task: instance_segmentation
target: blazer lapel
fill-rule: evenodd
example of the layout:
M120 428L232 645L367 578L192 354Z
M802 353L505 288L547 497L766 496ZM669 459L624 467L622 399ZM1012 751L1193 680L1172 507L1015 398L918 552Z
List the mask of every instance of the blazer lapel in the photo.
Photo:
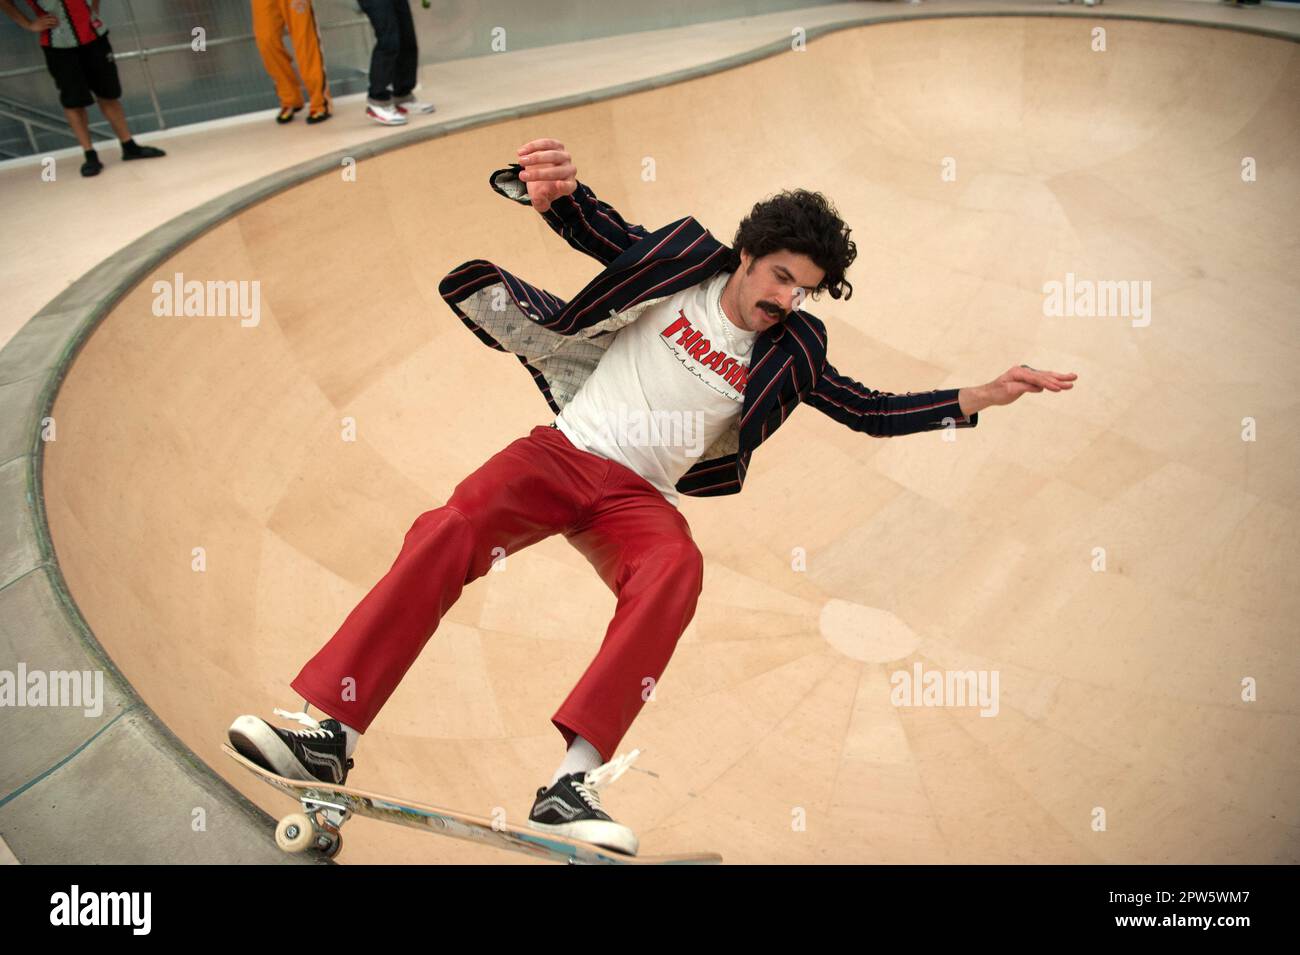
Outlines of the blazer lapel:
M692 217L686 217L661 228L627 249L572 299L546 326L561 334L574 334L642 303L667 297L699 283L717 273L731 259L731 250L716 239Z

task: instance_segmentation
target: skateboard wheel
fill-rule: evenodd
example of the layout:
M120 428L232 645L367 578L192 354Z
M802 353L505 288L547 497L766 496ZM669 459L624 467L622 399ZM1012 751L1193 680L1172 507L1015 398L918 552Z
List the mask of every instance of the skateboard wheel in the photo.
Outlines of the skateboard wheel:
M282 850L289 853L301 853L311 846L314 840L314 828L307 816L301 813L293 813L282 818L277 825L275 833L275 841Z

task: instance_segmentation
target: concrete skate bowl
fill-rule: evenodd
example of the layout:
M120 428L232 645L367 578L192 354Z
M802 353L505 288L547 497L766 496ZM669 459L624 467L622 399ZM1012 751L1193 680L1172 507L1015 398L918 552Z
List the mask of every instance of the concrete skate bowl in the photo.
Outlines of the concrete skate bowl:
M362 160L350 182L339 165L241 210L175 250L107 313L70 366L53 409L59 437L44 448L44 499L56 555L79 613L142 698L202 761L274 816L292 807L219 754L231 718L299 706L287 684L391 563L411 522L499 448L554 417L516 359L481 345L437 296L438 279L461 262L485 257L567 299L597 271L532 213L491 192L486 177L535 136L558 136L576 156L580 178L627 217L654 228L689 213L726 242L753 202L782 188L823 189L836 203L860 248L852 301L815 301L837 369L875 388L901 392L980 384L1018 363L1080 374L1073 393L1029 395L964 432L872 440L804 407L756 454L742 495L681 501L707 562L700 607L665 676L621 747L645 752L605 798L650 853L716 849L730 862L1300 862L1296 621L1300 613L1297 367L1300 229L1300 46L1247 32L1107 19L1105 52L1094 51L1093 19L993 17L904 21L828 33L793 51L661 88L454 132ZM352 781L358 787L520 821L563 753L549 718L598 648L615 602L581 556L558 536L526 550L467 588L362 743ZM360 820L349 823L340 862L527 862L523 858ZM156 317L154 283L185 280L259 282L261 319ZM1044 283L1150 282L1149 315L1045 315ZM898 675L986 679L987 700L897 695Z

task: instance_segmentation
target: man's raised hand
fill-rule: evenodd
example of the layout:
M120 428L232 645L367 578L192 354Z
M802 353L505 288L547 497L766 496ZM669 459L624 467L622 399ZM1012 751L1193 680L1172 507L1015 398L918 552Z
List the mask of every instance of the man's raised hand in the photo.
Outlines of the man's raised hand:
M548 211L552 202L563 196L572 195L577 189L576 167L562 143L553 139L538 139L521 146L518 151L519 161L523 168L520 174L520 180L526 183L530 201L540 214Z

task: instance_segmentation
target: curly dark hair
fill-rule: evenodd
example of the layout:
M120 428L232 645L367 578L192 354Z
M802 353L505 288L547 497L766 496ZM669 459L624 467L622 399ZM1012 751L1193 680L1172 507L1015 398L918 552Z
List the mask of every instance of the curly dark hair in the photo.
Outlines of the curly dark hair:
M832 203L823 194L802 189L784 191L756 204L739 225L732 244L731 270L739 269L741 249L756 259L783 250L808 256L826 275L813 292L828 290L833 299L851 299L853 285L843 277L857 255L856 245L849 237L851 231L840 218Z

